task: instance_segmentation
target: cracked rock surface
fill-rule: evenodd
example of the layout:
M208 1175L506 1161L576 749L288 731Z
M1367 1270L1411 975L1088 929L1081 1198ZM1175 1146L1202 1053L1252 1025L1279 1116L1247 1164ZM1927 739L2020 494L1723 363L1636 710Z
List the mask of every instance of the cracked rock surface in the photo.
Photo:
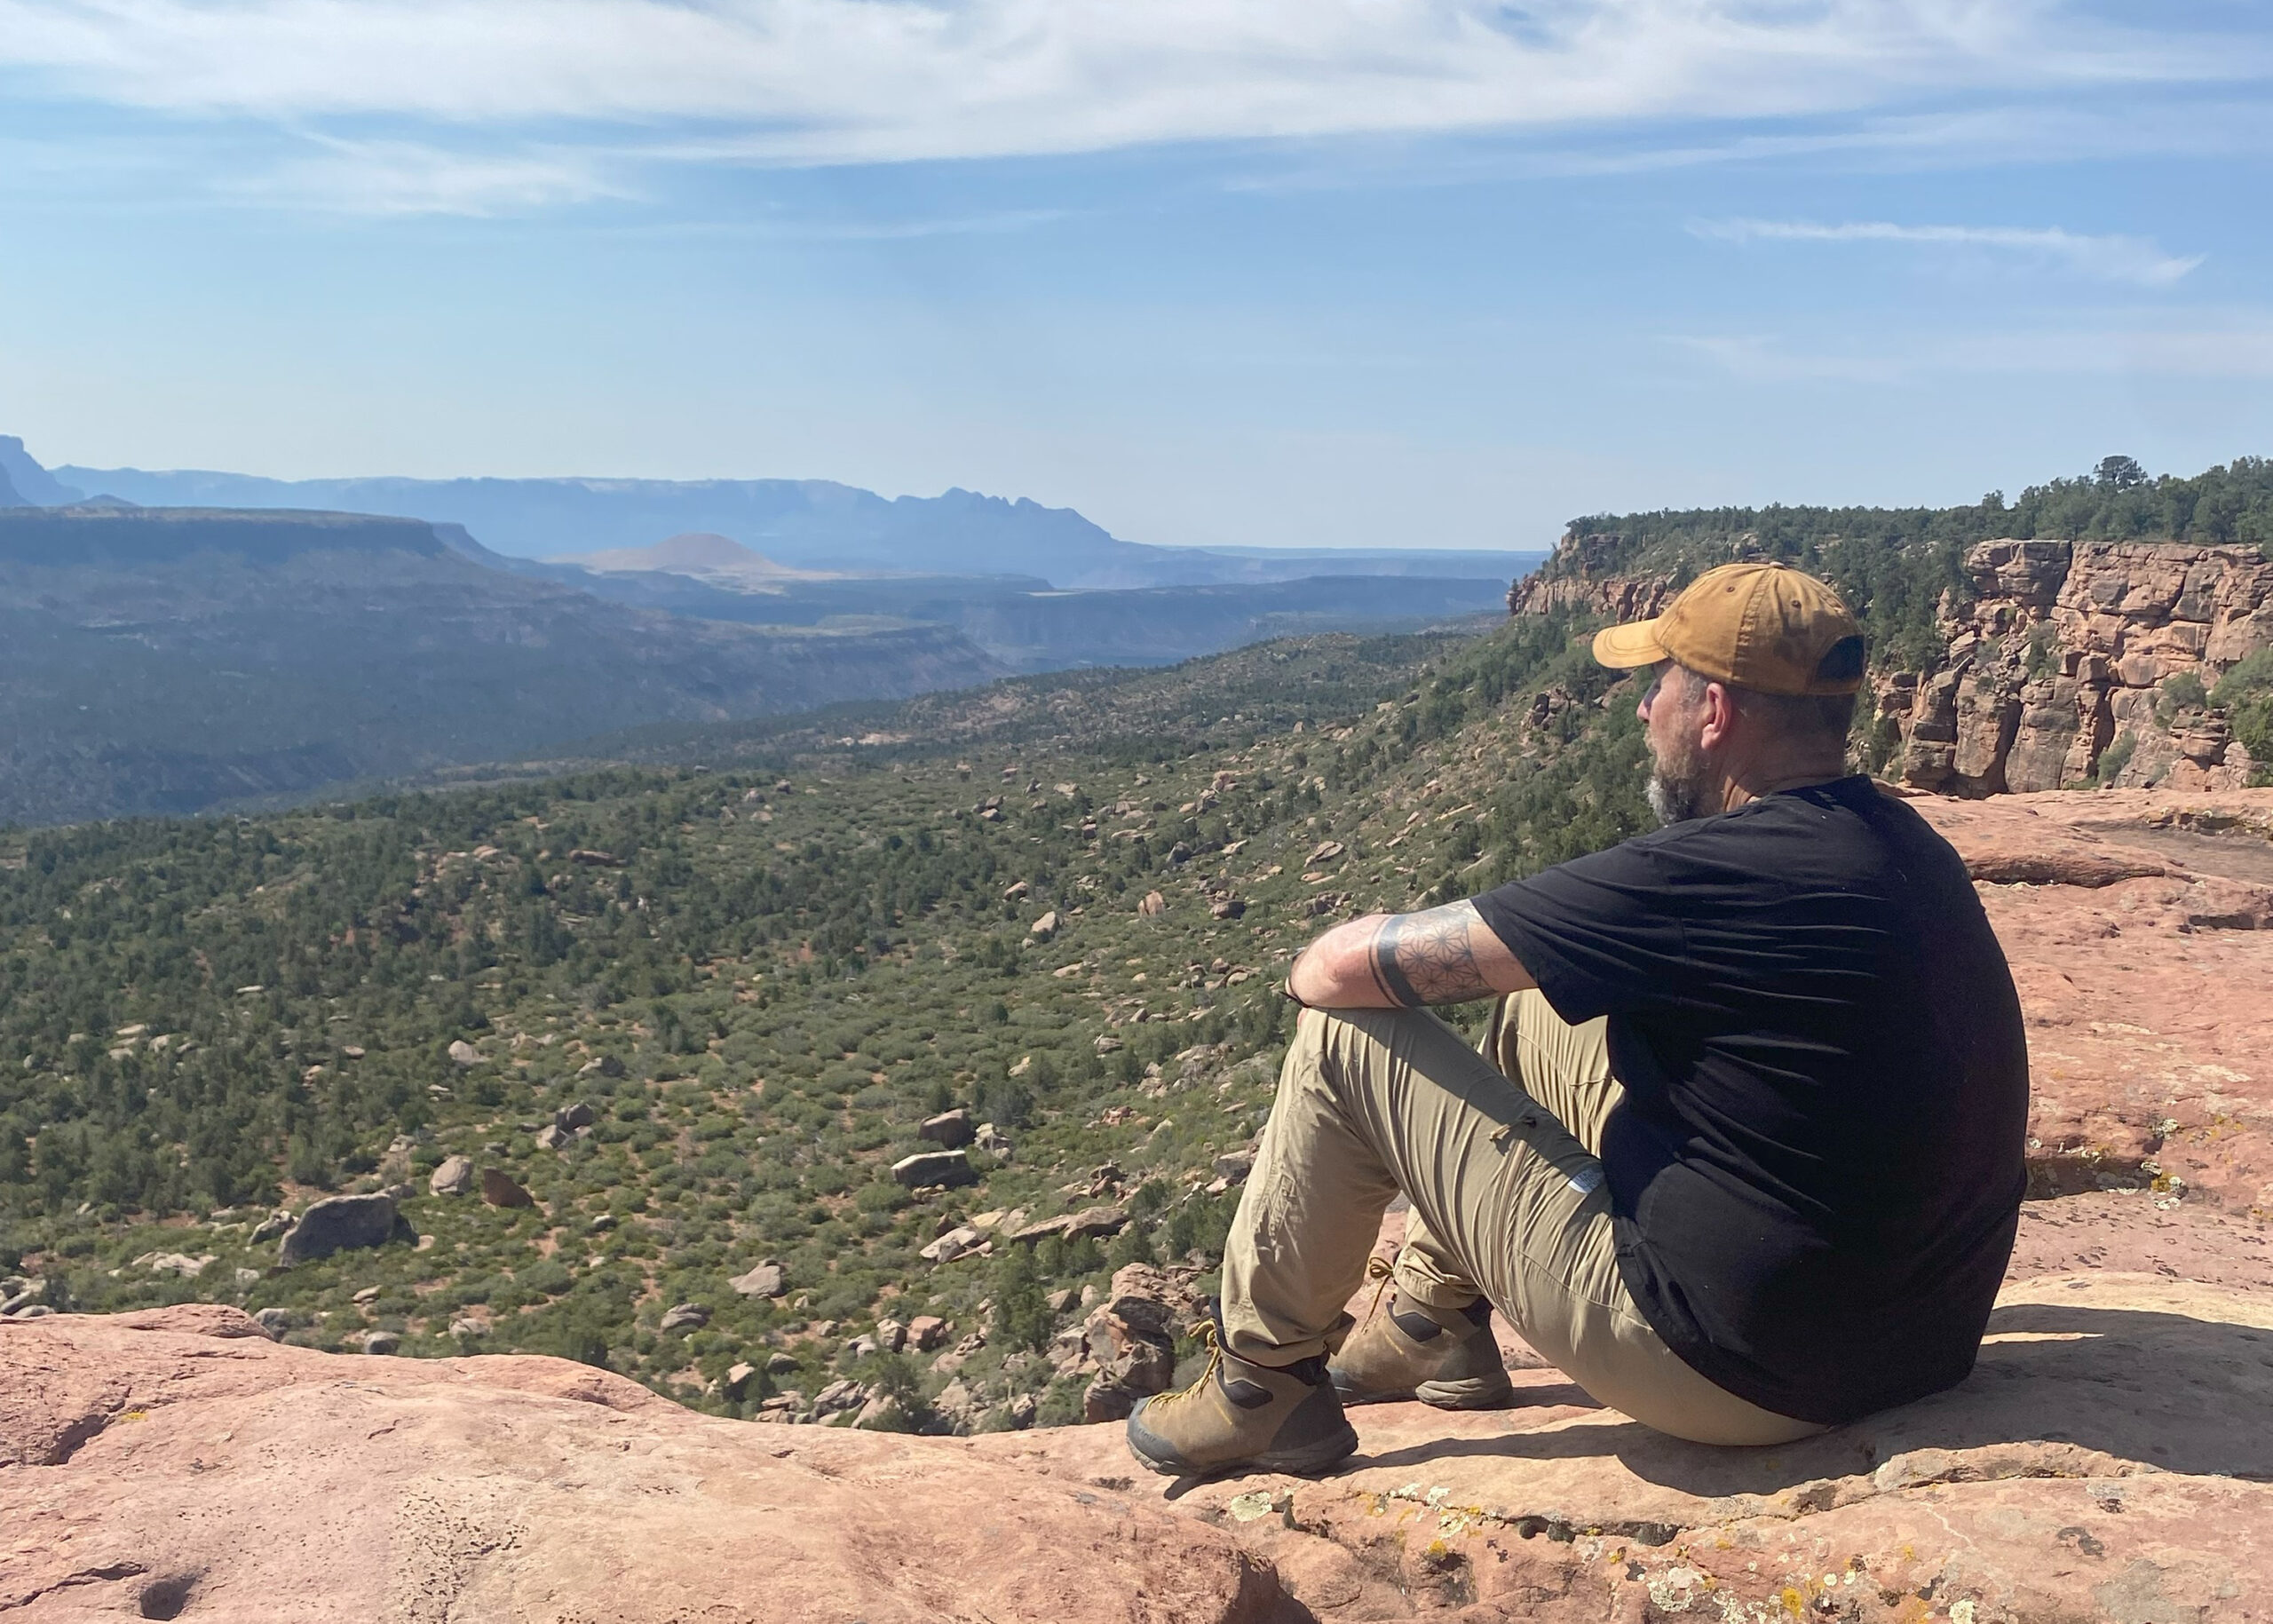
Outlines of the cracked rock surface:
M689 1413L606 1372L525 1356L416 1361L318 1352L268 1343L237 1310L201 1304L115 1317L58 1316L0 1327L0 1612L30 1620L108 1617L441 1620L1182 1620L1292 1624L1305 1619L1771 1620L2242 1621L2267 1619L2273 1573L2273 1299L2262 1290L2089 1269L2008 1286L1976 1374L1953 1391L1785 1448L1738 1452L1678 1443L1599 1408L1551 1369L1518 1370L1517 1408L1461 1415L1398 1404L1357 1411L1362 1453L1333 1477L1174 1484L1136 1470L1113 1424L959 1439L756 1427ZM2242 1274L2263 1266L2238 1227L2194 1236L2197 1256L2222 1238Z
M34 1620L145 1617L266 1621L797 1620L801 1624L934 1620L1203 1620L1240 1624L1290 1615L1272 1568L1224 1532L1152 1501L972 1455L964 1443L817 1428L788 1430L700 1416L614 1374L560 1360L511 1355L431 1361L329 1354L271 1343L239 1310L188 1305L134 1314L0 1322L0 1617Z

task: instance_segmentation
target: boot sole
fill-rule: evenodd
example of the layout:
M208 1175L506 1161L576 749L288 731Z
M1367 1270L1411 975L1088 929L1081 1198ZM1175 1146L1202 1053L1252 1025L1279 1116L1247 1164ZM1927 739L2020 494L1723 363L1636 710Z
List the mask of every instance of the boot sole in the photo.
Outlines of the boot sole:
M1425 1382L1412 1390L1358 1393L1337 1387L1338 1396L1345 1406L1418 1401L1437 1408L1453 1411L1484 1410L1509 1407L1515 1401L1515 1387L1503 1378L1496 1382L1487 1377L1445 1382Z
M1133 1432L1127 1440L1132 1454L1147 1469L1160 1475L1208 1479L1246 1472L1271 1472L1306 1477L1322 1474L1356 1453L1360 1444L1355 1430L1345 1423L1338 1436L1332 1436L1301 1449L1264 1453L1255 1456L1207 1466L1195 1464L1175 1454L1150 1452Z

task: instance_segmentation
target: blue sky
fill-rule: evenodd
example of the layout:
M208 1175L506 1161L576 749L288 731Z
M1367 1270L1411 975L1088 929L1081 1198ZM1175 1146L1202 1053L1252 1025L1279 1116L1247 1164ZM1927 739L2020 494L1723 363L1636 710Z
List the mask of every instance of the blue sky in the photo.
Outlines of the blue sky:
M44 461L263 472L827 477L899 495L960 486L1076 507L1129 539L1172 543L1544 547L1575 513L1722 501L1966 501L2126 453L2174 472L2273 448L2273 12L2259 0L2084 4L2057 0L1250 0L1238 7L1183 0L0 0L0 424Z

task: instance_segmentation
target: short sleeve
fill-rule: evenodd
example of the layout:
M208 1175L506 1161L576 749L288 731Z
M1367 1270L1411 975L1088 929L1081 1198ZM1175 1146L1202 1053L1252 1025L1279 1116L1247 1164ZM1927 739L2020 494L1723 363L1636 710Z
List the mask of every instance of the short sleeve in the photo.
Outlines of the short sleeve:
M1664 998L1683 974L1683 934L1680 920L1668 907L1670 877L1658 852L1644 838L1580 858L1471 899L1481 918L1532 976L1560 1018L1572 1023L1632 1010Z

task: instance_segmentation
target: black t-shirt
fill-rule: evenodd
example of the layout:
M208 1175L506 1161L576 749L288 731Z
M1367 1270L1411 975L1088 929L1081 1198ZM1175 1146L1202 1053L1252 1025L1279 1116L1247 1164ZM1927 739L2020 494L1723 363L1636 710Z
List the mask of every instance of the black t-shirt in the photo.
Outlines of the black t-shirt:
M2015 1237L2024 1176L2028 1062L2019 1005L2008 969L1957 853L1910 807L1853 777L1761 798L1729 812L1676 824L1474 899L1477 910L1568 1022L1607 1016L1612 1068L1626 1090L1602 1145L1622 1275L1643 1314L1677 1354L1716 1384L1777 1414L1833 1424L1949 1387L1968 1374Z

